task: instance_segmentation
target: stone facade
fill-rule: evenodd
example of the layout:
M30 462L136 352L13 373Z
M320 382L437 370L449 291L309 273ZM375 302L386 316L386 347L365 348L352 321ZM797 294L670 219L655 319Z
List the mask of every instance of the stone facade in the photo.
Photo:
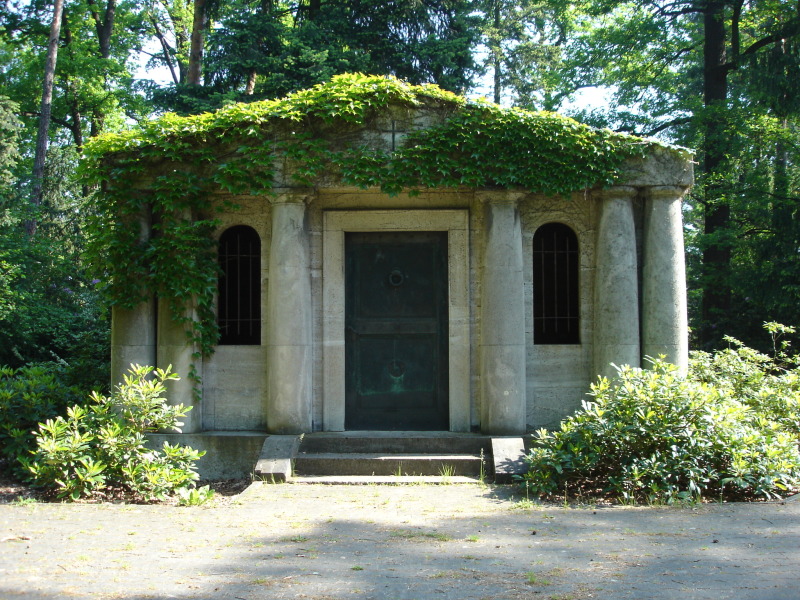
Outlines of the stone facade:
M644 357L661 355L685 369L688 357L681 200L692 182L691 163L668 150L657 149L644 159L629 162L618 186L577 191L569 197L548 197L522 190L437 189L391 197L379 191L342 187L337 181L321 182L312 189L288 187L290 165L283 165L282 186L273 197L215 195L215 204L233 201L240 209L222 212L218 234L235 225L251 226L260 237L261 344L219 346L213 355L197 361L181 330L168 318L164 304L155 299L132 310L114 310L112 338L112 375L117 381L131 362L174 366L183 379L171 385L170 400L195 406L183 431L258 431L290 433L345 430L344 236L348 232L447 232L449 430L511 435L554 425L578 408L598 374L614 375L612 364L643 365ZM534 234L550 222L568 226L577 237L579 333L574 344L541 344L534 337ZM363 139L393 147L402 136L397 119L382 128L380 119ZM199 398L187 376L192 365L202 383ZM422 114L405 119L420 128L436 116ZM143 236L149 224L142 218Z

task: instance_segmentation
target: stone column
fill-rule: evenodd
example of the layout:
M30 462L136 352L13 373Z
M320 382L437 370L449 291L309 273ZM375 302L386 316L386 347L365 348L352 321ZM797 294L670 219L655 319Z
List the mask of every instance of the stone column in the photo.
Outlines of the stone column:
M600 203L600 217L597 233L594 296L594 307L593 380L596 375L612 377L617 373L610 363L621 366L626 364L635 367L640 366L640 330L636 241L632 201L636 194L635 188L619 186L593 193Z
M152 298L131 309L116 306L112 307L111 340L111 379L112 387L120 384L132 364L156 366L156 302Z
M517 203L521 192L479 192L476 197L484 203L484 241L482 270L480 363L481 385L481 428L484 433L496 435L519 435L526 431L526 380L525 367L526 359L522 236L521 223Z
M113 387L121 383L131 364L155 366L156 362L156 300L152 297L130 309L114 306L112 310L111 341L111 383ZM151 236L151 222L149 211L145 209L139 218L140 232L140 240L147 241Z
M202 378L202 360L199 347L189 340L189 324L177 322L167 299L158 298L157 365L161 370L171 366L171 370L179 375L180 380L167 382L167 396L171 405L182 404L193 408L183 419L182 433L194 433L202 431L202 406L200 400L200 391L195 392ZM189 319L194 319L194 311L191 300L185 303L183 316Z
M267 375L268 379L266 415L268 432L279 434L295 434L312 431L312 310L309 239L305 218L306 203L312 198L308 192L289 191L281 193L271 201L272 234L269 255L269 279L266 316L267 338Z
M642 292L642 356L655 358L664 354L667 361L677 365L684 374L688 368L688 329L684 249L681 204L685 188L672 186L649 187L645 201Z

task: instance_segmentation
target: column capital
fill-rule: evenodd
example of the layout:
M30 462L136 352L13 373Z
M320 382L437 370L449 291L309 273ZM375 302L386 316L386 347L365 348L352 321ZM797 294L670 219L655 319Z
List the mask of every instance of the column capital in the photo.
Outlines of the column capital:
M515 204L522 198L528 194L528 192L523 190L514 190L501 189L497 190L475 190L475 198L479 201L485 203L500 204L502 203Z
M317 192L312 188L294 188L281 187L272 189L272 193L268 198L270 205L283 204L309 204L315 197Z
M645 188L646 196L653 199L665 199L669 200L683 197L687 192L689 188L681 186L670 186L667 185L663 186L649 186Z
M592 190L591 195L596 199L602 200L631 199L637 195L638 191L637 187L627 186L614 186L606 188Z

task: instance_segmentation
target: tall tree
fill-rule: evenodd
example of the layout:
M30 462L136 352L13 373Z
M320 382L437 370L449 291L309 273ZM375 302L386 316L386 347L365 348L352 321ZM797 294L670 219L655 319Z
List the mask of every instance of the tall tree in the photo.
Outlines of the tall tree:
M181 85L160 92L158 101L167 108L181 112L194 112L215 107L226 101L274 97L324 81L337 73L358 71L374 74L392 74L415 83L434 82L448 89L464 92L469 87L475 68L472 49L477 32L471 3L452 0L403 0L388 3L375 0L348 0L344 2L325 2L317 0L231 0L217 5L212 12L215 26L208 31L203 64L202 89L185 86L190 80L181 78Z
M516 105L535 109L556 110L564 100L579 89L592 83L581 77L580 65L570 61L570 57L564 50L574 32L577 12L574 3L560 3L537 0L484 0L477 5L481 19L480 51L484 55L483 68L491 72L492 94L495 104L509 101Z
M43 81L41 105L32 180L31 204L35 206L41 205L42 185L48 142L48 133L51 115L54 78L57 59L63 7L63 0L54 0L53 13L50 29ZM34 236L36 229L36 218L34 214L26 223L26 229L29 236Z
M187 84L191 86L199 86L202 82L202 69L206 30L208 23L207 0L194 0L190 49L187 80Z
M747 108L768 116L774 109L752 102L754 88L745 84L759 62L800 37L800 13L797 6L781 0L677 0L673 2L650 1L641 3L603 2L587 8L583 15L583 32L569 45L576 61L596 66L595 82L615 87L618 110L606 115L606 123L637 133L654 134L697 148L699 157L698 184L693 195L702 234L697 240L701 259L696 281L701 309L694 316L695 332L702 344L710 346L720 343L723 334L742 327L736 313L743 299L733 294L742 287L736 282L738 262L746 251L742 227L749 220L751 208L741 201L748 177L756 177L753 165L737 161L737 155L755 141L743 136L742 116ZM771 73L770 77L785 78L785 71ZM761 197L762 206L768 200L766 195Z

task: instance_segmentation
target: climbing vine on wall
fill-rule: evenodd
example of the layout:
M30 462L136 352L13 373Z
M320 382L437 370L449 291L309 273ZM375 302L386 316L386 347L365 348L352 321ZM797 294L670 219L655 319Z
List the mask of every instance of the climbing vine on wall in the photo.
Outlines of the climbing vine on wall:
M215 190L233 194L270 195L280 166L288 163L294 184L313 187L320 178L338 177L345 185L380 188L389 195L440 187L517 188L548 194L565 194L599 184L612 184L624 159L645 154L648 141L595 129L559 115L504 108L483 101L472 102L432 85L413 86L394 78L348 74L282 99L232 105L215 112L186 117L168 114L137 129L96 138L87 145L82 171L88 182L99 187L92 209L89 254L102 279L101 285L111 303L128 309L154 294L169 302L175 318L188 324L187 330L204 354L212 352L218 336L213 308L217 274L212 233L217 224L212 215L210 197ZM409 132L395 151L346 143L389 106L429 108L441 116L440 123ZM141 219L152 222L152 234L143 237ZM185 314L186 301L191 299L196 314Z

